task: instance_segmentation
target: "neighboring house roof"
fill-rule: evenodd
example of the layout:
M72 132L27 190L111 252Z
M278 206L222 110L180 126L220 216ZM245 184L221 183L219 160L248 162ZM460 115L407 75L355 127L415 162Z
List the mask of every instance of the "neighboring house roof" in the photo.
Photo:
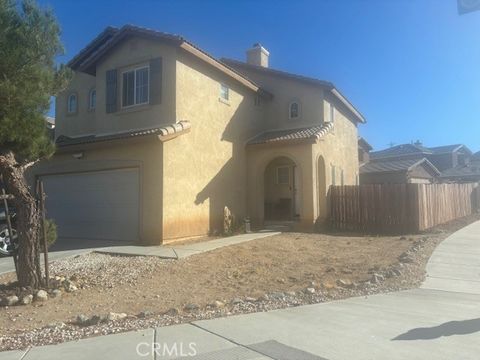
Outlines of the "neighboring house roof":
M119 29L108 27L67 64L72 69L88 73L94 75L96 71L96 63L102 59L109 51L126 38L132 36L142 37L169 43L170 44L179 47L200 59L208 63L240 83L263 96L272 97L272 95L259 87L258 85L238 72L219 61L209 54L180 36L157 31L156 30L130 25L126 25Z
M282 130L278 130L268 131L260 134L251 139L247 143L247 145L252 145L259 144L280 142L301 141L310 141L315 142L330 132L333 128L333 123L325 123L321 125L302 128Z
M408 155L419 155L419 156L444 154L456 152L462 150L467 154L471 154L471 151L464 145L460 144L456 144L434 147L426 147L422 145L418 144L401 144L390 148L370 153L370 156L372 160L398 157Z
M434 153L432 154L439 154L450 153L458 151L463 149L467 154L471 155L472 153L465 145L461 144L451 144L453 145L449 145L434 147L432 147L428 148Z
M473 154L471 159L475 161L480 161L480 151L477 152Z
M430 162L425 158L420 159L394 160L388 160L376 162L370 162L365 164L360 167L360 174L366 174L392 172L405 172L410 171L414 168L421 165L429 169L432 174L436 175L440 175L440 171Z
M346 99L334 85L333 83L301 75L295 74L261 66L254 65L232 59L220 58L221 61L231 67L243 69L249 69L268 74L302 82L321 87L328 90L356 116L358 122L365 123L366 121L363 115Z
M467 178L471 177L478 178L480 181L480 165L469 164L467 165L457 166L457 167L444 170L441 174L440 176L443 178L449 178L453 179L458 178Z
M359 147L360 147L364 150L368 152L372 150L373 148L363 137L359 136L358 139L358 143Z
M128 139L138 137L153 135L159 136L165 140L176 136L188 131L191 126L189 121L180 121L180 122L170 125L143 130L134 130L127 132L105 135L92 135L77 137L69 137L62 135L56 139L56 145L59 147L63 147L108 141L122 139Z
M421 145L413 144L403 144L395 146L382 150L369 153L372 160L388 158L392 158L400 156L409 155L430 155L434 153L431 150Z

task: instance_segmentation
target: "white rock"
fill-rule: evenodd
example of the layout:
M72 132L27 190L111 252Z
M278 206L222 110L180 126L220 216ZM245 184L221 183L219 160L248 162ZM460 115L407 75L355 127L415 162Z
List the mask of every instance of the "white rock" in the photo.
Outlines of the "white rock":
M17 296L13 295L6 297L3 302L4 302L4 305L9 306L10 306L14 305L18 303L19 299Z
M47 292L43 290L39 290L36 294L35 298L37 302L38 301L42 301L43 302L48 300L48 294Z
M225 305L222 301L216 300L213 304L214 307L217 308L221 308L225 307Z
M107 316L107 320L110 321L116 321L124 319L128 316L127 315L126 313L118 313L110 312Z
M310 288L306 288L306 292L312 294L314 294L316 290L314 289L316 288L308 287Z
M21 302L23 305L27 305L31 303L32 303L33 299L33 295L29 294L29 295L24 296L21 301Z

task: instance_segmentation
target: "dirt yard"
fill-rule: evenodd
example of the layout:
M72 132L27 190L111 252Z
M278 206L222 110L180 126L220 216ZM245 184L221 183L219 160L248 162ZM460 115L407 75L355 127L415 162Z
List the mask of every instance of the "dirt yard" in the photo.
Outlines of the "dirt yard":
M239 303L255 304L240 312L262 311L274 308L299 305L358 295L389 291L416 286L423 279L425 263L436 245L450 233L477 218L452 223L427 234L403 237L367 237L294 233L287 233L252 241L179 260L165 260L154 257L135 257L113 256L93 253L55 262L51 267L51 274L69 279L78 287L78 291L70 292L63 291L60 297L25 305L0 307L0 333L3 339L2 348L15 348L25 346L25 338L15 346L14 338L42 328L53 328L60 324L72 330L79 328L75 323L78 315L83 314L87 316L107 314L111 312L128 314L129 320L147 317L160 320L165 313L176 318L169 323L192 320L191 313L197 318L221 316L239 312ZM14 278L13 273L0 276L0 294L2 298L13 293L8 284ZM202 311L215 308L223 308L215 314L202 315ZM275 300L275 296L284 300L270 307L265 305L270 300ZM133 326L123 328L120 323L117 329L127 329ZM259 309L255 302L263 304ZM86 332L73 338L85 336ZM39 342L31 339L30 344Z

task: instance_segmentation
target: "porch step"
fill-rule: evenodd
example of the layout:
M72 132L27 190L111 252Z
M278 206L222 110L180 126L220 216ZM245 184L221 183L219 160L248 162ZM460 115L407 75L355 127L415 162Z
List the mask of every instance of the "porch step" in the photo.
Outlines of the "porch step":
M288 232L293 231L295 222L265 222L264 227L264 229L272 231L281 232Z

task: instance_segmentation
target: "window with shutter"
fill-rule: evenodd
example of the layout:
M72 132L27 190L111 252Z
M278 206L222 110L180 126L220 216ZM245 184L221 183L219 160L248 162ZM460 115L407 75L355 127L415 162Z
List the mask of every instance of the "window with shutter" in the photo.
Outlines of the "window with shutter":
M117 70L113 69L106 72L106 113L112 113L117 111Z

